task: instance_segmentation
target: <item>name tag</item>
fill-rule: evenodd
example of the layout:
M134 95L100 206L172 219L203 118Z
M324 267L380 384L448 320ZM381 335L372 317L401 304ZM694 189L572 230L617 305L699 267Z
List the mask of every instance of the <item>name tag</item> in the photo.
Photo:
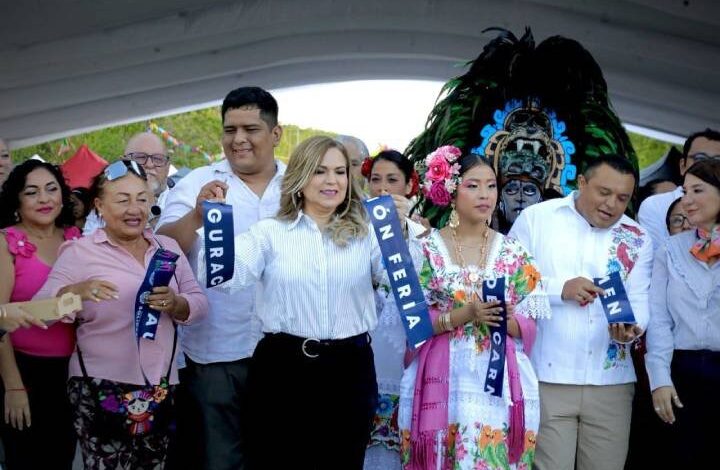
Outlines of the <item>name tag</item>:
M483 302L500 301L499 307L503 309L499 314L502 318L497 327L490 327L490 339L491 345L490 358L484 388L485 392L498 397L502 397L504 373L507 333L507 320L505 304L505 277L483 281Z
M633 311L629 301L619 272L616 271L609 274L605 277L601 278L595 278L593 281L595 285L601 288L605 291L604 295L600 296L600 300L608 322L609 324L618 323L636 323Z
M408 344L414 349L419 347L433 335L433 330L423 292L418 279L401 226L393 200L391 196L381 196L363 201L370 217L380 248L390 284L399 313L406 332Z
M232 206L223 203L203 201L203 221L205 245L206 279L206 287L214 287L226 282L232 278L234 271L234 231Z

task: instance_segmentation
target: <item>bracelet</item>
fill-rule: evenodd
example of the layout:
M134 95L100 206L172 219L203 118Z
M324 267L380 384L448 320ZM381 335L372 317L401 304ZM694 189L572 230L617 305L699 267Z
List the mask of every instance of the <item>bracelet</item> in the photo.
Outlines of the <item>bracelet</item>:
M445 313L440 316L441 320L441 325L442 329L446 332L450 332L454 330L454 328L452 324L450 313Z
M8 392L24 392L27 390L24 388L6 388L5 391Z

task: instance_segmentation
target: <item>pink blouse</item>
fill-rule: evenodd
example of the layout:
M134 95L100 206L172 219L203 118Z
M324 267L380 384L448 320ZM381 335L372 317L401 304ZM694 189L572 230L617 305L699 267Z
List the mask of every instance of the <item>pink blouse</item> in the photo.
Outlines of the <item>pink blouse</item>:
M208 304L205 295L195 279L187 259L174 239L146 231L144 236L150 243L143 266L126 250L109 240L104 229L98 229L93 235L62 245L58 259L45 284L35 297L40 298L54 297L62 287L93 279L111 282L117 286L119 299L97 302L83 301L83 310L66 321L77 321L77 339L89 376L130 384L144 385L142 371L153 384L157 384L167 372L170 363L173 340L173 321L169 315L161 315L155 340L141 339L138 346L134 326L134 315L136 295L145 276L147 267L160 242L164 248L181 255L177 261L176 274L169 286L188 301L190 314L186 321L177 323L187 324L206 316L208 311ZM70 360L70 376L82 377L76 352ZM177 369L173 367L170 383L177 383Z
M10 297L10 302L19 302L31 300L35 294L45 282L51 270L49 266L36 255L37 247L28 240L26 233L15 227L9 227L3 230L7 242L8 248L14 259L15 277L13 290ZM67 357L72 354L75 344L75 329L73 325L56 322L46 330L34 326L28 329L22 328L10 334L13 349L29 355L47 357ZM81 234L77 227L69 227L64 230L65 241L80 238Z

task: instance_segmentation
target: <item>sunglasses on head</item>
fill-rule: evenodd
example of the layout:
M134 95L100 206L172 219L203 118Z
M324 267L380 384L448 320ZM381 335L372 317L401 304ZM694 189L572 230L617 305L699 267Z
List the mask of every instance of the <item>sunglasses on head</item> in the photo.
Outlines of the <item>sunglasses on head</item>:
M113 181L126 176L128 172L132 172L143 180L147 180L146 173L138 163L133 160L119 160L107 166L104 170L104 174L108 182L109 181Z

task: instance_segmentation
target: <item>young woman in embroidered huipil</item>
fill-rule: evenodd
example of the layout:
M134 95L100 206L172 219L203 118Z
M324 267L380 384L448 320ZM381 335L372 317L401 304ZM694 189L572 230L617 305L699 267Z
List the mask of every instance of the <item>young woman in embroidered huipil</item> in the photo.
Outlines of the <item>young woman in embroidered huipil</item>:
M387 271L375 289L375 299L378 316L378 327L371 333L378 387L378 404L373 420L369 446L365 456L365 470L387 470L400 469L400 441L397 418L401 377L404 369L403 360L406 349L406 334L393 296L390 289ZM368 179L368 189L371 197L389 194L405 205L409 204L405 198L412 198L417 192L419 184L418 176L411 162L402 154L394 150L385 150L372 157L367 157L363 162L361 170L363 176ZM417 225L413 231L421 233L426 229L411 221L407 223Z
M437 335L422 346L417 356L405 372L402 382L399 418L402 438L402 458L405 468L416 470L424 469L531 468L533 460L535 438L539 421L538 384L528 357L535 335L534 318L549 316L549 306L531 256L518 242L494 231L488 226L497 202L497 180L493 169L477 156L470 155L460 158L460 151L453 146L440 148L427 157L423 189L428 202L443 209L452 204L449 226L433 231L424 241L425 260L420 275ZM502 397L496 397L483 391L491 352L489 328L502 320L497 302L482 302L482 280L505 278L505 298L508 308L505 378L502 385Z

